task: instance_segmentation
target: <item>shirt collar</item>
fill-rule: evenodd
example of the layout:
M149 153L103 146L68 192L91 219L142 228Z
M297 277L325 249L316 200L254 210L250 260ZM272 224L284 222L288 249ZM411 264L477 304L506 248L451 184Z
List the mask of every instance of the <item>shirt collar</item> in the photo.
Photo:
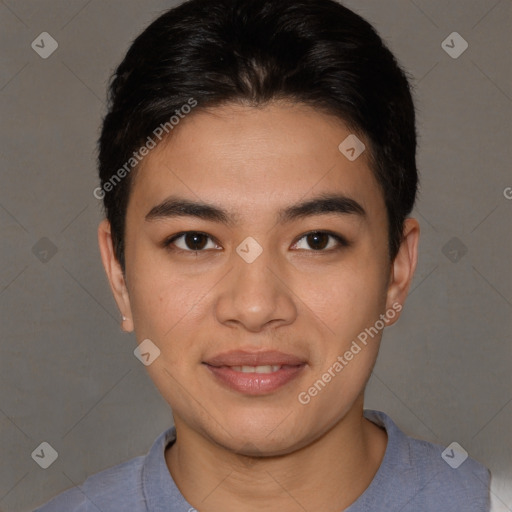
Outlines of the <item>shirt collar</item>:
M174 426L161 434L155 441L145 459L142 469L142 484L147 510L151 512L167 512L170 510L183 511L194 510L182 495L171 476L166 463L165 452L168 446L175 442L176 438L176 431Z

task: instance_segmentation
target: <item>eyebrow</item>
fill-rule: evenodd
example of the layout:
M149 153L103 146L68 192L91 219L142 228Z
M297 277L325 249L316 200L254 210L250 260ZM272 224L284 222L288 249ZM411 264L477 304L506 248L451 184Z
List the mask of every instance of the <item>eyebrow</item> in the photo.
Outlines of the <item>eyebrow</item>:
M307 217L332 213L340 215L355 215L364 219L367 214L364 208L355 200L346 196L337 194L323 194L316 197L282 209L278 213L278 222L283 224ZM224 224L228 226L234 225L237 220L238 216L232 216L223 208L206 203L193 201L187 199L171 196L152 208L145 217L145 221L150 221L181 217L195 217L200 219Z

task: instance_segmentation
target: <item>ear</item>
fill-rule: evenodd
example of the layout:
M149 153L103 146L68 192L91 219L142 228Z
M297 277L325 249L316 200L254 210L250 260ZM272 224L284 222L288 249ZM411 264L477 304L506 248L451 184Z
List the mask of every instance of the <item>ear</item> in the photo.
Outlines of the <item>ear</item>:
M129 297L124 274L114 252L109 220L105 219L99 223L98 232L98 241L103 265L107 275L114 298L123 317L121 326L124 331L129 332L133 331L133 322Z
M390 278L388 286L386 308L400 312L405 301L413 278L417 263L418 248L420 229L418 221L412 218L408 218L404 221L403 238L399 250L392 264ZM396 315L392 321L390 318L389 326L397 321L400 315Z

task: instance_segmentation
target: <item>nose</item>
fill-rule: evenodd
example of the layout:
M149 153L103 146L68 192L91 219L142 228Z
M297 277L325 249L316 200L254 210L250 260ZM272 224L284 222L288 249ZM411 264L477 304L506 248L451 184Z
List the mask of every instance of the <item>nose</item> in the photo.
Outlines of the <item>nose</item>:
M223 282L215 305L217 321L233 327L238 326L252 332L259 332L271 326L276 327L293 323L297 316L297 307L294 299L294 295L287 282L287 278L283 269L279 267L269 251L264 251L255 261L248 263L236 254L233 255L234 267Z

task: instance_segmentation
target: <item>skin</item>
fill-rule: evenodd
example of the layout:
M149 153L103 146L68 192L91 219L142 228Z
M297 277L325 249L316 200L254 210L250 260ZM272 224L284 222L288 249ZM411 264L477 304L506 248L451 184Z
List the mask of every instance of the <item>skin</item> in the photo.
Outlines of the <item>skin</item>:
M109 223L104 219L98 231L102 259L127 332L134 330L139 343L149 337L162 353L147 369L153 381L172 408L178 439L166 453L166 462L173 479L189 503L201 512L260 511L343 511L365 491L379 468L388 442L385 431L363 417L363 393L379 350L381 331L305 406L296 399L326 372L360 334L395 304L403 305L416 267L419 224L414 218L405 219L403 244L393 262L388 259L388 226L383 196L368 165L366 152L351 163L337 148L351 132L341 120L297 104L273 103L261 108L233 105L195 112L182 120L169 139L150 152L135 175L126 218L126 267L124 275L113 253ZM241 348L248 350L275 349L304 358L308 363L296 380L265 396L250 396L227 389L218 382L201 362L218 353ZM276 213L281 209L326 193L339 193L358 201L367 215L322 213L280 224ZM233 218L231 225L185 216L145 220L148 211L171 195L224 208ZM201 251L194 252L183 238L174 242L175 251L163 246L163 241L186 230L207 233ZM332 238L322 239L326 247L316 251L305 236L312 231L328 231L345 237L351 245L341 246ZM248 237L253 237L264 251L252 264L243 260L235 250Z

